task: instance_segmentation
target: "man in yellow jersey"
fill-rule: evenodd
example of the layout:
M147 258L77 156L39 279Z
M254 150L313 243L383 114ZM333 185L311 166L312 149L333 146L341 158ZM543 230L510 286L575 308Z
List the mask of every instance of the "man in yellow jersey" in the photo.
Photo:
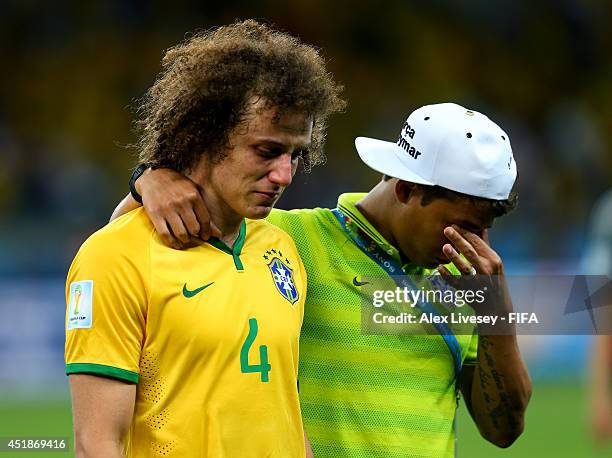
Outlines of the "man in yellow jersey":
M480 325L477 334L457 333L441 326L431 335L369 335L361 331L363 277L392 278L400 287L410 282L410 276L449 275L449 270L468 276L477 273L505 287L504 268L500 258L487 242L487 229L495 219L512 210L517 201L513 188L517 173L508 135L486 116L450 102L422 107L412 112L402 126L396 143L360 137L356 141L357 152L366 164L386 176L368 193L341 194L336 209L273 210L267 220L292 235L308 272L308 295L300 344L300 396L305 426L317 457L452 457L456 453L454 424L459 390L482 436L500 447L510 446L522 432L525 412L531 393L531 383L519 351L513 327L505 325L502 333ZM156 227L172 223L172 218L184 214L184 204L193 185L175 172L166 169L149 171L138 184ZM512 310L509 294L502 294L496 310L486 309L499 316ZM131 208L136 202L122 203L117 212ZM176 244L179 237L180 227L174 232Z
M298 396L298 341L306 292L306 273L294 244L288 234L264 221L286 186L290 184L301 156L308 167L320 161L327 116L343 107L338 91L317 51L289 36L250 20L199 34L166 52L163 62L164 69L140 106L140 159L154 167L170 167L187 175L197 186L215 229L208 243L179 252L163 244L143 210L132 211L96 232L82 245L71 266L67 279L66 346L66 371L70 376L77 456L94 457L304 457L306 450Z

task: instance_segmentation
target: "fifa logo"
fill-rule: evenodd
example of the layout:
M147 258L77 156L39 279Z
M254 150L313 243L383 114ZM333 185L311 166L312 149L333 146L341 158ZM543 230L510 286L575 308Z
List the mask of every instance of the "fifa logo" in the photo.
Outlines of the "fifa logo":
M82 294L82 289L81 285L77 285L75 288L74 292L75 304L73 312L73 315L78 315L79 313L79 306Z
M93 280L83 280L76 282L72 282L70 288L70 300L68 316L67 330L92 327L92 308L93 304L92 300L93 286Z

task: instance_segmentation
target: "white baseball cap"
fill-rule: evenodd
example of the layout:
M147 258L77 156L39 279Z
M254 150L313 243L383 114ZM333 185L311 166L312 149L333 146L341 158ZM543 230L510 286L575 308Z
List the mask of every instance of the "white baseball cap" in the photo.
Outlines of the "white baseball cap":
M411 113L402 128L397 143L362 137L355 138L355 146L362 160L372 169L395 178L424 185L437 185L450 190L473 196L497 200L504 200L508 198L516 178L517 171L508 135L485 115L453 103L443 103L420 107Z

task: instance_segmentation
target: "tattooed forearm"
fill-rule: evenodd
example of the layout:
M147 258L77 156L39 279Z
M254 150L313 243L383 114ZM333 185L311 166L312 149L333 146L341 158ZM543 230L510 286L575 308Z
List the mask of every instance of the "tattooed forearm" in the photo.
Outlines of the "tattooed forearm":
M481 336L483 350L482 354L485 364L480 364L478 370L479 377L483 398L487 405L487 409L492 425L497 429L504 427L509 424L515 424L512 413L504 382L504 377L497 369L495 360L491 352L495 344L486 336ZM493 379L494 385L488 382Z
M474 382L471 389L471 410L483 436L502 447L507 446L515 440L522 430L524 413L531 390L530 381L521 360L514 342L507 336L484 336L479 336L478 363L474 373Z

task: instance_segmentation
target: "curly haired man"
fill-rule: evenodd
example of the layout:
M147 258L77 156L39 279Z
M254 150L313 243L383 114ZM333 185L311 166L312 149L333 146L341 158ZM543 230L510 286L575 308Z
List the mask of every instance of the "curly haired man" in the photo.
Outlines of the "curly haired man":
M131 212L94 233L80 248L67 276L66 371L70 376L77 456L95 457L204 456L213 457L302 457L306 452L297 388L298 344L306 292L306 274L293 240L283 231L263 221L292 179L300 157L308 168L320 161L327 117L343 108L339 86L334 83L317 51L294 38L253 21L244 21L199 34L166 52L162 72L139 106L140 159L154 167L170 167L194 181L215 225L210 242L180 252L165 245L142 209ZM195 221L174 221L191 227Z

